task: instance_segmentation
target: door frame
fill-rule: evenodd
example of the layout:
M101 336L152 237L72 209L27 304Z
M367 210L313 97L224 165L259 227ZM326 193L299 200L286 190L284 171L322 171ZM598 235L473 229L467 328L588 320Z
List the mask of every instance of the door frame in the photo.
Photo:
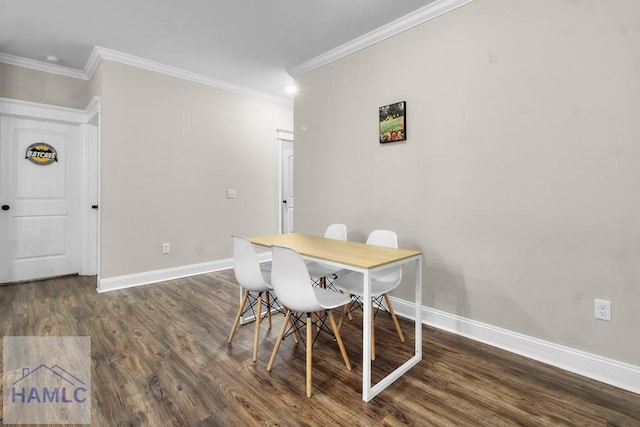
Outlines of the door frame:
M284 129L276 129L277 134L279 166L278 171L279 172L278 179L278 198L277 202L278 210L278 232L283 234L283 225L284 219L283 210L283 197L284 175L285 165L283 161L283 155L285 148L289 146L293 147L294 139L294 135L293 131Z
M20 100L0 97L0 116L57 122L79 126L80 186L78 221L78 230L80 238L80 254L79 275L97 275L98 283L100 279L100 209L96 212L88 207L95 204L99 206L100 196L100 129L101 97L93 97L84 110ZM95 183L96 188L91 188L90 183Z
M284 219L283 210L283 190L285 163L284 165L283 157L285 147L289 147L293 148L293 144L294 140L293 135L293 131L284 129L276 128L278 148L278 199L276 203L278 207L278 232L283 234L283 223ZM252 315L246 316L240 315L240 324L243 325L255 321L256 317L253 313ZM240 287L239 297L239 301L242 302L242 299L244 290ZM271 261L270 253L268 258L258 258L262 261ZM272 313L276 313L276 310L272 308Z

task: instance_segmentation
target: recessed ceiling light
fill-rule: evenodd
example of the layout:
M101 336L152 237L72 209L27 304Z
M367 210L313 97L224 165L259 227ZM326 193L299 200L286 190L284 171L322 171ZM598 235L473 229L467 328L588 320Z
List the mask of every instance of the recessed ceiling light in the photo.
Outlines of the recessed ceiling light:
M61 59L54 55L47 55L46 59L48 63L59 64L62 62Z
M291 95L295 95L297 92L297 87L294 85L287 85L285 89L286 93L290 94Z

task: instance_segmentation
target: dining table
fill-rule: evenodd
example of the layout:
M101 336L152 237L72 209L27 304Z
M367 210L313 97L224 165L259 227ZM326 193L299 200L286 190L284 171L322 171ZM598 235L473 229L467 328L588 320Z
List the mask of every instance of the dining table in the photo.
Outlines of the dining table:
M248 240L255 246L268 249L273 245L289 247L294 249L306 260L320 262L335 267L360 273L363 277L363 301L371 301L371 290L372 274L390 268L413 263L415 270L414 278L415 292L414 296L415 308L414 320L415 332L415 344L413 354L375 384L372 384L372 365L371 356L372 334L372 304L363 304L363 311L362 398L367 403L422 360L422 323L421 319L422 293L422 252L418 250L378 246L359 242L334 239L298 233L281 234L251 237ZM393 351L392 347L385 351Z

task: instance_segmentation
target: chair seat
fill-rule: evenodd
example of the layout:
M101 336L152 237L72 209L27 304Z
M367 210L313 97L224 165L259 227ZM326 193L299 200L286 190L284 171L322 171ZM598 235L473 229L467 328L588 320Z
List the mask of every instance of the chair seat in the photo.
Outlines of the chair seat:
M363 279L363 273L351 272L333 281L333 286L346 293L360 296L364 296ZM400 283L396 280L388 281L374 278L372 280L372 290L371 297L378 297L389 292L397 287Z
M313 289L320 306L317 310L324 309L331 309L339 307L344 305L350 302L351 298L347 294L343 294L328 290L320 288L314 287Z

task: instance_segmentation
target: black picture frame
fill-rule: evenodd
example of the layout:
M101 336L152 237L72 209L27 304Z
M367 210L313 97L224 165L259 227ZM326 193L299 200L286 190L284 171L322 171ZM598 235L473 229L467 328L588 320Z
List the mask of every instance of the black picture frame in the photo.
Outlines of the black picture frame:
M406 101L401 101L388 105L379 107L379 142L382 144L402 141L406 141L407 137L406 126Z

